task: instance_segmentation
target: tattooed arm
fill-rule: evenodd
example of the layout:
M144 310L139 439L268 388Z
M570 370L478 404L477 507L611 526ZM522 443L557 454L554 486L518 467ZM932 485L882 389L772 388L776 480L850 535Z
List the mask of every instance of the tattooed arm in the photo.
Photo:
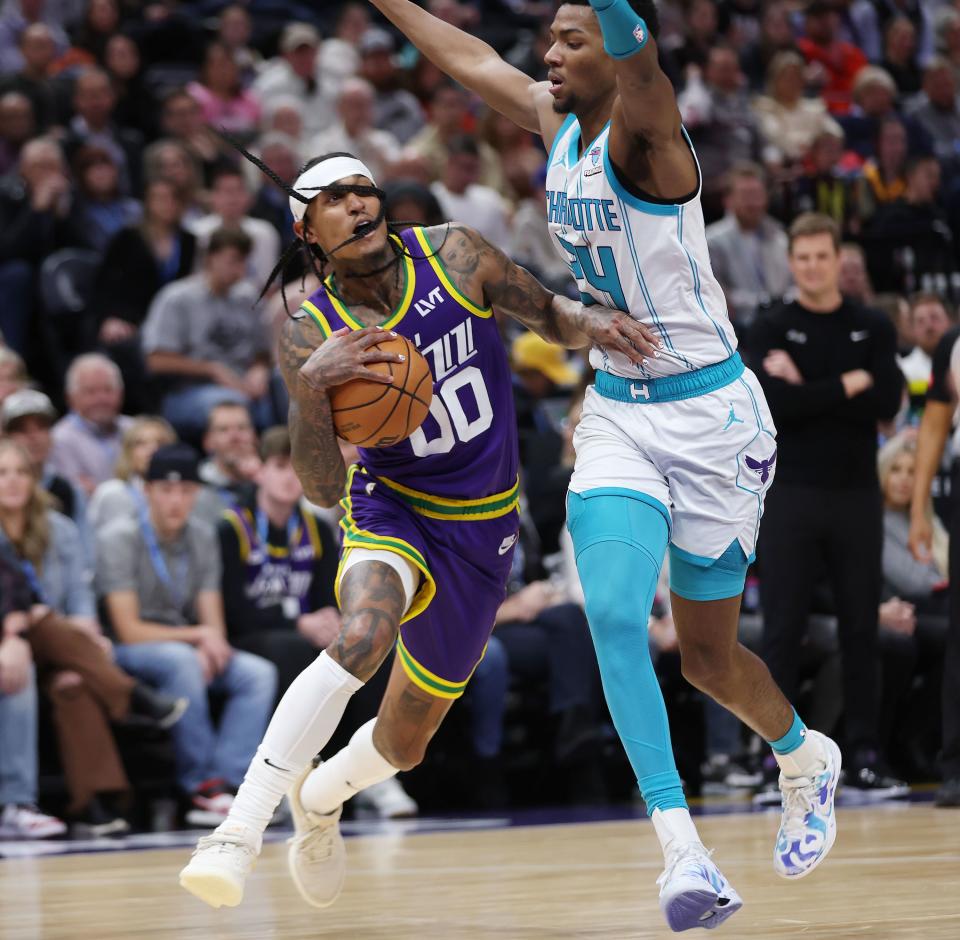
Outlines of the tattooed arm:
M439 253L444 265L464 296L496 307L548 341L572 348L580 348L592 344L615 348L637 362L658 354L658 342L649 329L624 312L599 305L587 306L549 291L530 272L518 265L474 230L453 223ZM429 231L432 242L439 243L446 233L446 227L438 227Z
M392 377L366 368L366 363L403 361L401 356L370 349L385 333L377 326L354 331L345 328L335 332L325 340L320 331L306 316L287 318L282 328L279 341L279 365L290 396L288 419L292 448L292 462L309 500L325 507L334 506L342 496L346 480L346 471L334 428L329 389L360 377L389 385Z

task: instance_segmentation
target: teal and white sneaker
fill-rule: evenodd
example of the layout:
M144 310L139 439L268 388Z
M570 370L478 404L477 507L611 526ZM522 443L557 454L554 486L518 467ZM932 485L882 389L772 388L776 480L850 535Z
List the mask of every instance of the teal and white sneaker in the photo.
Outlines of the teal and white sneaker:
M804 877L820 864L834 844L837 829L834 803L841 772L841 753L834 741L817 731L808 730L808 736L817 738L821 742L824 754L823 768L812 777L786 777L781 772L779 780L782 803L782 818L774 853L774 867L777 874L788 879Z
M742 907L742 900L711 859L711 854L700 843L686 843L668 854L666 869L656 881L660 887L659 906L671 930L679 932L694 928L714 929L722 924Z

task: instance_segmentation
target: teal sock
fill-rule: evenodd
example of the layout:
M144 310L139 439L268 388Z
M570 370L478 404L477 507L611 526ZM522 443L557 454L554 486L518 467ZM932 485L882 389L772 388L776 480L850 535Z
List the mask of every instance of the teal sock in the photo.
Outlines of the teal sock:
M773 741L768 742L775 753L781 755L790 753L796 750L804 743L807 729L799 717L795 710L793 712L793 721L788 731L781 737Z

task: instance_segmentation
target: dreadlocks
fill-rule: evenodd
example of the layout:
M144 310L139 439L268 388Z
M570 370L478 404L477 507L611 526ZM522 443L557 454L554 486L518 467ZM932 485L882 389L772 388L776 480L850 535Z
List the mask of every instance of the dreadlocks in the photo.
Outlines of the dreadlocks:
M371 225L376 228L385 218L385 192L374 185L344 184L336 182L315 186L294 185L281 179L276 172L220 128L219 135L288 195L295 217L303 219L304 233L308 230L307 208L317 193L324 192L338 194L352 193L361 196L375 196L379 201L379 210ZM257 300L261 301L276 278L280 277L280 291L286 313L291 316L285 292L284 272L299 253L306 257L308 265L320 282L324 282L326 264L337 251L364 237L364 233L356 233L326 253L318 244L309 242L305 236L298 236L286 246L263 286ZM436 256L442 248L447 236L433 255L413 255L399 237L405 223L392 223L387 221L388 241L394 256L385 264L374 270L351 274L350 277L370 277L382 272L391 266L400 264L403 257L421 260ZM332 152L313 158L302 166L297 175L298 181L313 168L329 160L340 159L357 160L355 155L345 152ZM294 207L294 202L303 204L303 210L298 214L299 206Z

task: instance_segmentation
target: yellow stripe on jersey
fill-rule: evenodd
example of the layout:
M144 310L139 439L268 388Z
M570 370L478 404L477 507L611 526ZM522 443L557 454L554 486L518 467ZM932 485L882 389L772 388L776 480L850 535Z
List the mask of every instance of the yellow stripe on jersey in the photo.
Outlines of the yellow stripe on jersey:
M456 699L462 695L479 662L474 667L469 676L464 680L455 682L444 679L427 669L414 658L404 644L402 636L398 637L397 650L401 665L410 680L421 689L434 696L447 699ZM481 655L481 661L486 651L485 647Z
M519 501L519 479L509 490L478 499L458 499L436 496L416 490L381 476L376 478L392 490L417 513L435 519L458 521L475 521L500 517L508 514L517 508Z
M305 310L319 327L325 339L329 337L333 331L325 316L313 303L308 300L301 305L301 309Z
M413 231L437 277L450 295L456 302L470 313L483 318L488 318L492 316L493 312L491 307L480 308L461 293L449 277L438 254L437 254L423 228L417 227Z

